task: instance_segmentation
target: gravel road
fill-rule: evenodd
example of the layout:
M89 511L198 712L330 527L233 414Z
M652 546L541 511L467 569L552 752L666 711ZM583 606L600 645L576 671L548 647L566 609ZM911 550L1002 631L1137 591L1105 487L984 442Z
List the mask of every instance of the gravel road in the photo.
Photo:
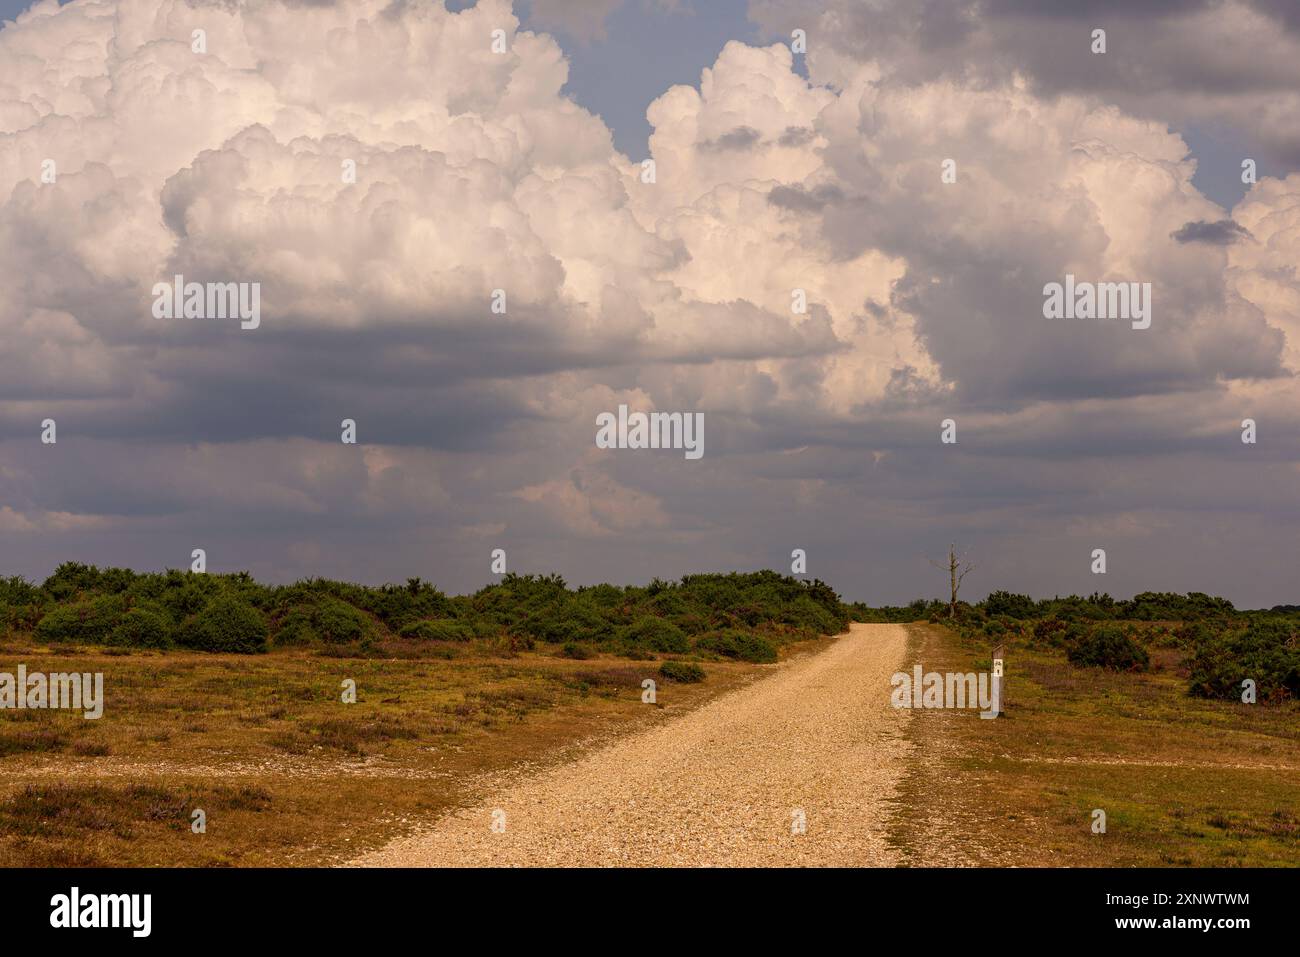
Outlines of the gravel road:
M587 754L577 761L510 781L480 805L455 812L431 827L352 862L360 866L750 866L892 865L897 859L885 842L890 800L911 753L905 734L908 713L890 707L890 676L904 667L906 632L901 625L858 624L826 650L775 666L771 675L687 714ZM660 701L672 695L672 684L660 683ZM800 811L806 823L805 833L795 833Z

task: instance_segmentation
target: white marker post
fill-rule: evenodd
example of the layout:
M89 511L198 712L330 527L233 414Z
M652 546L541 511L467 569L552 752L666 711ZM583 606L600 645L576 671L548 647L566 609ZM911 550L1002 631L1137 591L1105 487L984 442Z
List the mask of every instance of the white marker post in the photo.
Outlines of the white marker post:
M1005 703L1003 699L1004 651L1004 644L999 644L992 651L992 672L990 680L992 693L991 710L981 713L981 718L997 718L1005 708Z

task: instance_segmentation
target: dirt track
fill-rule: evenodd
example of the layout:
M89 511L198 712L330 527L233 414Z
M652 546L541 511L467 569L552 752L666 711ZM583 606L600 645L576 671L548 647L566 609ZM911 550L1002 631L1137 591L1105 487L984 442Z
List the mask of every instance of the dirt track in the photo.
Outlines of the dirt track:
M887 808L912 749L904 733L909 713L891 708L889 677L903 666L907 631L900 625L856 624L827 650L774 667L773 675L665 724L617 742L568 764L509 782L480 805L453 813L429 829L352 862L361 866L535 866L890 865L897 862L886 842ZM799 810L806 821L806 833L791 833ZM493 830L494 812L504 812L504 831ZM672 684L660 684L660 700L672 694Z

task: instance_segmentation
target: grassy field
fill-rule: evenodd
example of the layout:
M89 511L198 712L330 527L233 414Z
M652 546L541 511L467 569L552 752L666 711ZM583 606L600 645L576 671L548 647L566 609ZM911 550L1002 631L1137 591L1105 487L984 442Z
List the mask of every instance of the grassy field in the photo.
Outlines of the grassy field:
M590 744L647 727L766 674L769 666L730 660L704 661L704 683L676 683L659 673L664 654L637 660L601 652L577 661L554 645L515 651L501 643L393 643L363 654L322 647L285 648L264 656L54 645L13 640L0 648L0 671L103 671L106 714L96 721L65 711L3 711L0 720L0 861L17 866L173 865L228 866L329 864L345 861L484 795L497 776L568 759ZM1146 674L1071 666L1062 650L1015 646L1008 651L1004 717L982 721L974 711L918 710L908 723L917 756L896 803L891 841L912 865L1213 866L1300 865L1300 702L1251 705L1189 697L1185 662L1176 649L1155 647ZM988 670L990 641L929 624L913 624L907 661L935 671ZM642 704L642 680L657 679L658 704ZM814 652L834 638L784 648L782 654ZM1093 809L1106 811L1106 833L1092 833ZM357 703L341 701L344 680L356 682ZM197 808L206 814L206 833L190 829Z
M436 643L423 649L430 657L346 658L304 649L259 656L66 648L24 644L0 647L0 672L24 663L30 671L103 671L106 703L103 718L85 721L79 713L25 710L0 712L0 861L13 866L189 865L196 866L312 865L339 862L423 823L474 796L486 774L559 760L579 743L625 733L686 709L764 673L764 666L731 661L706 662L704 683L671 683L658 674L661 661L606 657L570 661L551 650L496 657L466 655L443 659ZM642 680L657 679L657 704L642 704ZM340 684L347 678L356 682L357 703L343 704ZM191 831L194 810L206 813L206 833Z
M1188 697L1185 667L1176 651L1156 650L1149 674L1123 673L1072 667L1060 651L1016 648L1006 653L1005 716L983 721L974 711L914 711L910 729L922 757L904 788L897 842L913 864L962 863L1055 866L1300 866L1300 701L1270 707ZM913 624L909 659L937 672L989 669L989 642L960 638L939 625ZM1094 808L1106 812L1106 833L1092 833Z

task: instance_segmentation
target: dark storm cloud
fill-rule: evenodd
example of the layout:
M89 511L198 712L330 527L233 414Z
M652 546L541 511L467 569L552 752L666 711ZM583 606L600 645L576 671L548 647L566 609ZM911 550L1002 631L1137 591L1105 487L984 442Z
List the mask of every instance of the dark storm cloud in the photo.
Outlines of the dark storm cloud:
M1251 237L1249 231L1230 219L1226 219L1212 222L1202 221L1187 222L1170 236L1178 242L1183 243L1199 242L1214 245L1229 245L1242 239Z
M788 127L778 139L779 145L789 147L801 146L811 141L815 134L815 130L805 127Z
M822 184L810 190L799 185L774 187L768 194L768 202L775 206L796 211L813 212L820 210L829 204L842 201L844 197L842 190L833 184Z
M761 134L751 127L741 126L733 129L711 141L703 144L703 148L717 151L740 150L749 149L761 140Z
M1295 32L1300 32L1300 5L1291 0L1251 0L1253 7L1275 18L1289 30Z
M963 0L929 3L893 0L873 5L844 0L751 0L751 14L773 38L788 37L791 29L802 26L813 38L857 59L878 61L896 79L913 84L944 76L996 85L1021 72L1042 94L1078 93L1099 95L1133 113L1176 124L1204 124L1231 130L1242 140L1242 156L1257 154L1291 169L1300 167L1300 8L1290 0L1159 0L1148 3L1125 0L1093 0L1077 3L1040 3L1035 0ZM1093 54L1091 34L1096 27L1106 30L1107 53Z
M994 16L1012 14L1061 19L1087 20L1104 15L1148 19L1188 13L1217 5L1221 0L1145 0L1137 4L1129 0L1080 0L1066 4L1044 3L1039 0L983 0L979 7L980 13Z

